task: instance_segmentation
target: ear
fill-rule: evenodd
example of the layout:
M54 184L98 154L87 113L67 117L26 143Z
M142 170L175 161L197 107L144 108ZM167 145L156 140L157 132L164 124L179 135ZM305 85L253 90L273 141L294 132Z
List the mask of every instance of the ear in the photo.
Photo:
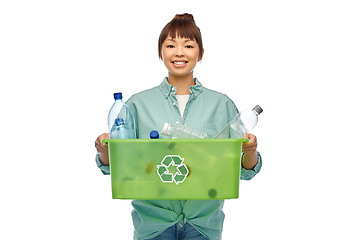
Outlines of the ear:
M163 61L163 53L161 51L160 59Z
M202 55L202 56L198 58L198 62L201 61L204 55L204 50L203 48Z

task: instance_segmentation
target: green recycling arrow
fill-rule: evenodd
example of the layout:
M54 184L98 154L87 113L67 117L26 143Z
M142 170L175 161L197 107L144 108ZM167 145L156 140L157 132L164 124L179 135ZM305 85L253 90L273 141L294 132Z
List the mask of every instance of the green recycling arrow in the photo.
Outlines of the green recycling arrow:
M166 155L161 162L161 165L157 165L157 172L162 182L169 183L174 182L178 185L180 183L184 182L189 172L185 164L183 163L184 159L177 155ZM177 170L178 171L174 174L170 173L168 169L171 165L175 166Z

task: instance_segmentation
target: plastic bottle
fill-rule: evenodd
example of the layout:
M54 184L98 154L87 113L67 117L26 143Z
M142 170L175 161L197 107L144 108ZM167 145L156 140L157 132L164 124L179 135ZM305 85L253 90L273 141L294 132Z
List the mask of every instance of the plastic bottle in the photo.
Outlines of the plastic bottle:
M122 93L121 92L117 93L114 93L114 97L115 101L109 112L108 117L108 125L111 139L132 139L136 138L135 127L135 120L133 115L130 109L122 100Z
M227 124L214 138L243 138L245 134L246 133L252 130L257 124L258 120L258 115L264 110L258 105L257 105L252 109L253 110L249 109L244 110L237 114L235 120L232 121Z
M162 133L163 135L171 137L172 139L181 138L207 138L207 134L190 128L180 124L181 123L177 122L176 125L173 126L168 123L165 123L163 129L162 128Z
M114 122L114 128L110 135L110 138L115 139L126 139L127 137L127 130L124 125L124 120L121 118L116 118Z
M150 132L150 139L159 139L159 135L158 131L154 130ZM149 174L151 173L155 165L151 162L147 165L147 166L145 170L146 173Z
M158 131L154 130L150 132L150 139L159 139L159 135Z

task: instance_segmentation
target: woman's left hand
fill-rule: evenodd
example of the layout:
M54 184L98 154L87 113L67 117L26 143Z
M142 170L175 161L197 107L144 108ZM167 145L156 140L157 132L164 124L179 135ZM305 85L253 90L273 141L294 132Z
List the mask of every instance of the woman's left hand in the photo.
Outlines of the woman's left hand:
M246 133L244 137L249 139L249 142L247 143L243 143L242 150L244 153L242 161L242 166L246 169L253 169L256 165L258 161L257 150L257 140L256 136L252 134Z
M244 137L249 139L249 142L247 143L243 143L242 149L245 154L251 155L256 153L257 149L257 140L256 136L252 134L246 133Z

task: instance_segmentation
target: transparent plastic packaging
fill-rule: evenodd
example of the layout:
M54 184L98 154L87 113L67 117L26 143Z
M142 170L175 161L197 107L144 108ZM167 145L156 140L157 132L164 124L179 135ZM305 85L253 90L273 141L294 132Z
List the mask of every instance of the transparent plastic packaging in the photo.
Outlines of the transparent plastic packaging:
M118 93L114 93L114 97L115 101L110 110L108 116L108 123L110 138L113 139L136 139L135 124L135 120L133 115L130 109L122 100L122 93L120 92Z
M232 121L227 124L214 138L243 138L247 132L251 131L257 124L258 120L258 115L264 110L258 105L257 105L252 109L253 110L249 109L244 110L237 114L235 120Z
M178 121L174 126L170 125L169 123L165 123L163 128L162 130L162 134L166 136L168 136L173 139L183 139L202 138L207 138L207 134L190 128L180 124Z

